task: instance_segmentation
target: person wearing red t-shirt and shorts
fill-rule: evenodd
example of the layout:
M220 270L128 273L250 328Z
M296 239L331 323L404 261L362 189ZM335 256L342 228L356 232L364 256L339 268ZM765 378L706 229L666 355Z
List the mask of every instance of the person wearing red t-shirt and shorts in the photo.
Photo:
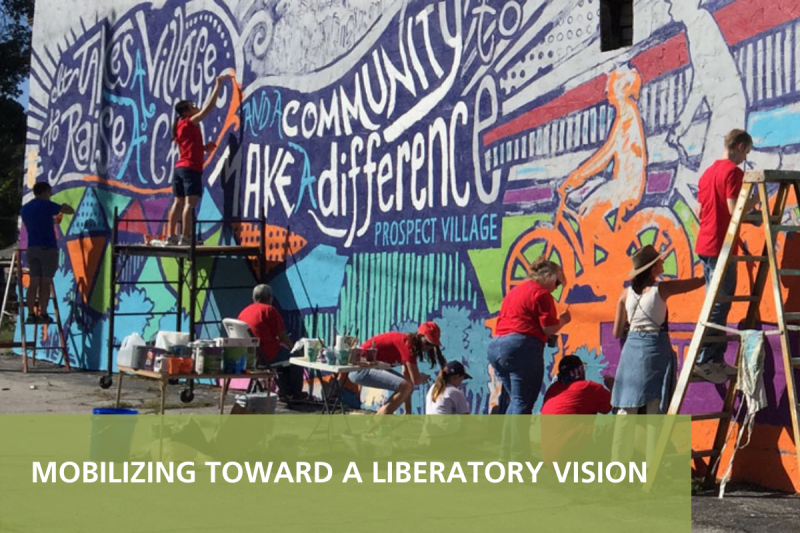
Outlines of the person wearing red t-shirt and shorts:
M179 158L175 166L173 181L174 202L170 209L168 217L168 236L166 244L173 245L188 245L192 234L192 213L202 193L202 174L204 166L204 155L216 149L216 144L212 142L204 144L202 132L199 124L211 113L218 99L222 82L230 75L222 75L217 78L213 91L204 107L200 109L191 101L185 100L178 102L175 107L176 118L173 128L173 140L178 146ZM179 217L182 223L182 233L178 233L177 228Z
M412 394L415 386L425 383L431 377L419 371L418 362L428 358L432 368L438 363L442 368L446 363L441 353L440 328L435 322L430 321L422 324L416 333L389 332L377 335L367 340L361 347L365 349L375 348L377 351L376 360L395 366L402 365L403 374L390 370L367 368L349 374L349 378L353 383L365 387L387 390L393 393L385 404L378 410L376 414L393 414Z
M725 137L725 151L722 159L718 160L704 172L698 183L698 195L700 226L696 241L695 250L703 265L707 290L710 284L743 181L744 173L738 166L744 162L753 145L752 137L744 130L734 129ZM724 383L731 375L735 375L736 369L723 361L728 343L707 343L701 349L694 372L696 376L717 384ZM737 280L736 263L730 263L719 290L719 296L734 296ZM715 304L711 314L711 323L725 326L731 306L729 302Z
M494 337L488 346L488 359L503 386L500 414L532 414L533 407L542 385L544 373L544 346L550 336L554 335L572 319L568 310L557 316L555 301L551 293L566 283L562 269L559 265L540 257L532 263L530 280L511 289L503 300Z

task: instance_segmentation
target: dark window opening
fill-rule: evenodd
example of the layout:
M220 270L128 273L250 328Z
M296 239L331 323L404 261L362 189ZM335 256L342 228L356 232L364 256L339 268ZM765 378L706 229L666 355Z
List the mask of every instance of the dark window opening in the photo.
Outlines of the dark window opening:
M600 7L601 39L601 51L608 51L630 46L633 44L633 25L634 19L633 0L601 0Z

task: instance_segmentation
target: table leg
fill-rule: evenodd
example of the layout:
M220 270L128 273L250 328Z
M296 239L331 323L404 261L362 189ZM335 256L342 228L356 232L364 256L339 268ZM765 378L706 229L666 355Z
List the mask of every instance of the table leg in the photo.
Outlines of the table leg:
M317 373L320 384L325 414L333 414L335 410L335 403L332 403L332 391L335 391L335 383L337 383L338 375L333 377L327 385L323 379L322 372L318 370Z
M224 379L220 394L220 415L224 414L224 402L230 383L230 379Z
M161 405L160 414L164 416L165 410L166 398L167 382L165 379L160 379L161 399Z
M115 408L119 408L121 399L121 393L123 376L124 372L119 372L118 375L118 380L116 396Z

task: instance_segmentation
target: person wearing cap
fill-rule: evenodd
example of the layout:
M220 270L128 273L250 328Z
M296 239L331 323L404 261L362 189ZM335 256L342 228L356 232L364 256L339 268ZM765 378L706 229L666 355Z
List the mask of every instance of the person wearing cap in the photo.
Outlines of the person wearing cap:
M549 387L545 395L541 414L568 415L583 415L606 414L611 411L611 391L614 380L610 375L604 378L605 386L585 378L585 364L577 355L565 355L559 363L557 380Z
M568 310L557 315L555 300L551 293L566 283L562 269L558 264L541 257L531 263L531 272L529 280L511 289L502 302L494 337L489 344L487 357L503 387L500 414L532 414L533 407L541 388L544 375L544 344L572 319Z
M604 379L605 387L599 383L586 379L585 364L577 355L565 355L559 363L557 380L547 389L542 409L542 415L593 415L606 414L611 411L611 392L614 382L613 377L607 375ZM594 419L553 417L543 417L541 422L543 459L548 463L575 460L587 449L597 452L597 447L591 445L607 441L602 432L609 427L597 424Z
M365 349L377 349L376 360L395 366L402 366L402 374L393 370L367 368L348 374L349 379L354 383L363 387L375 388L393 392L386 403L378 410L376 414L393 414L412 394L415 386L425 383L431 377L419 371L418 363L427 357L432 369L438 362L442 367L445 363L441 354L440 327L434 322L430 321L422 324L416 333L389 332L377 335L367 340L361 347Z
M675 387L677 363L668 332L667 300L673 296L693 291L703 286L705 282L703 277L678 280L658 281L663 272L663 259L666 254L661 254L651 245L645 245L632 255L633 270L628 274L632 279L630 287L623 290L618 300L614 325L615 338L623 338L627 333L616 373L611 402L618 414L665 414Z
M287 362L291 355L288 347L292 346L292 341L288 334L283 320L279 312L273 305L273 295L271 287L265 284L260 284L254 288L252 296L253 303L243 309L237 318L248 324L252 334L260 340L259 352L257 359L258 366L262 368L269 368L275 366L278 373L278 386L280 396L286 399L300 400L308 397L303 391L303 373L302 368L295 365L286 366L279 364Z
M470 414L470 408L464 393L459 387L465 379L471 379L464 366L460 361L449 361L439 372L435 383L429 390L426 397L426 414L430 415L435 414Z

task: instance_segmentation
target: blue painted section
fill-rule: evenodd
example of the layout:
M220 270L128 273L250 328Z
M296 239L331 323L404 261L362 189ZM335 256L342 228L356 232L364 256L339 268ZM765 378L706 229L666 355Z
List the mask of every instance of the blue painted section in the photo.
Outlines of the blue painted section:
M748 131L754 139L754 144L760 148L779 147L789 145L800 144L800 129L798 125L800 121L800 102L766 111L754 112L750 114L748 124Z
M106 232L109 228L104 210L101 206L95 189L87 189L77 209L67 233L68 237L80 236L87 232Z
M340 290L343 284L348 258L338 254L335 248L325 245L316 246L307 256L291 266L271 283L275 296L280 302L282 308L288 310L300 310L318 308L330 308L338 306ZM309 301L305 291L308 291Z

